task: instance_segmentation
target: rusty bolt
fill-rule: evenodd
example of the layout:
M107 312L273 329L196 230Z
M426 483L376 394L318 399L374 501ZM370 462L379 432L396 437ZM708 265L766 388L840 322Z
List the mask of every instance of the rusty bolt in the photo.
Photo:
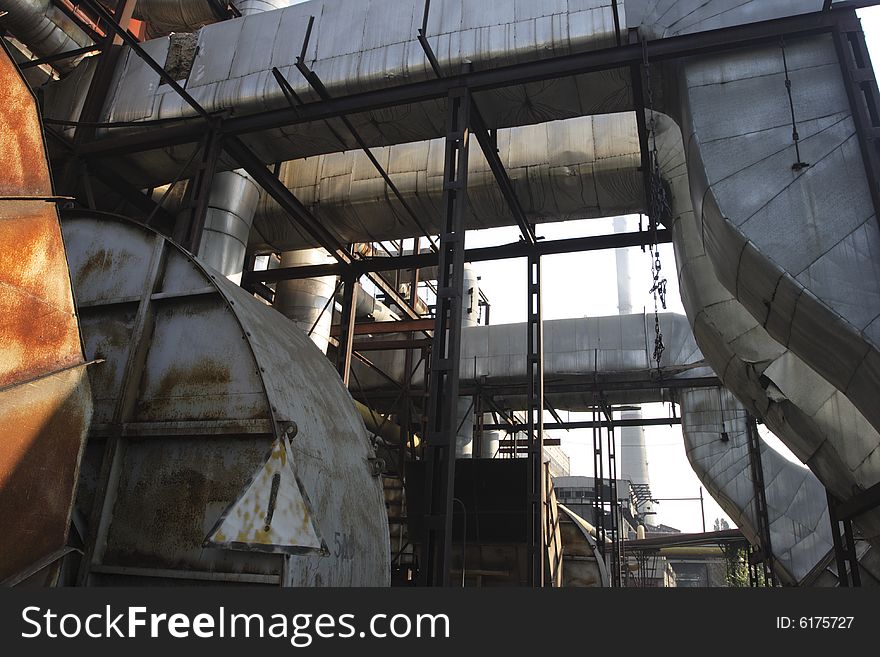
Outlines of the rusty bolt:
M287 425L284 430L286 435L291 439L297 435L298 431L298 426L295 422L291 421Z

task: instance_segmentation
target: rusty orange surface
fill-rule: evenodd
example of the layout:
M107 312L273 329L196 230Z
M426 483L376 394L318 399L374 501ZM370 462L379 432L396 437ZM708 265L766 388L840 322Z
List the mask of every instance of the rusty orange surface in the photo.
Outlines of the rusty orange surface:
M14 576L64 547L66 543L82 448L91 417L91 400L58 216L54 203L38 200L5 200L1 197L45 197L54 194L35 99L4 49L0 58L0 83L5 95L0 107L0 519L0 581Z
M83 359L66 261L55 207L48 203L20 202L0 202L0 388L30 380L45 373L82 363Z
M0 125L3 131L0 141L0 196L45 196L53 194L41 127L34 97L4 49L0 66L0 87L5 97L0 105Z
M0 393L0 419L3 429L0 456L0 514L3 529L0 533L0 581L18 573L36 561L62 548L66 542L73 494L78 473L83 431L88 425L91 409L91 402L85 367L79 367L60 372L16 387L6 393Z

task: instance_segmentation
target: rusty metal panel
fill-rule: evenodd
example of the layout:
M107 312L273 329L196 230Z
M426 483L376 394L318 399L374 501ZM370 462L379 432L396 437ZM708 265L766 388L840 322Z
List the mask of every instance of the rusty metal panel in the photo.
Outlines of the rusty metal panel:
M67 269L55 208L50 204L42 202L0 202L0 315L0 388L32 379L54 370L81 364L83 360Z
M123 226L111 235L90 233L92 226L87 223L74 223L64 226L65 241L74 240L78 245L79 252L76 263L71 262L71 279L77 295L77 302L81 306L117 299L141 297L152 255L151 247L141 239L137 228L133 226Z
M92 450L84 470L82 503L93 502L94 532L89 541L81 582L106 584L187 581L239 582L295 585L377 586L390 582L390 551L387 520L380 480L375 475L374 452L353 401L328 360L292 322L145 227L110 215L80 212L64 218L63 229L78 296L82 297L83 327L87 357L106 359L89 373L99 408L89 442L107 444L106 451ZM271 446L287 440L285 470L296 484L308 513L302 514L292 489L278 489L273 522L307 518L313 531L264 536L257 532L232 541L214 535L242 499L267 508L275 476L263 476ZM128 254L123 265L116 252Z
M0 107L0 515L3 519L3 530L0 534L0 581L13 582L43 566L51 566L55 555L61 555L66 543L82 447L92 409L64 250L55 205L43 199L53 194L36 102L5 50L0 57L0 86L4 91L4 100Z
M147 358L135 415L132 420L137 422L187 420L255 419L268 417L269 412L261 380L252 355L246 347L245 336L234 315L217 293L194 298L190 297L166 301L156 309L151 345Z
M34 98L17 68L3 45L0 57L0 83L4 92L4 101L0 106L0 125L3 137L0 142L0 169L3 173L0 183L0 196L47 196L52 194L52 189L42 132Z
M80 320L85 352L93 358L103 361L89 372L94 408L93 423L98 424L112 423L118 395L123 383L125 365L129 355L130 341L134 327L136 307L131 305L104 308L80 308L81 316Z
M244 290L228 280L219 278L216 282L235 309L263 375L267 396L275 412L276 423L294 421L299 429L291 442L291 451L296 473L314 509L314 519L319 535L325 539L331 553L330 558L313 555L289 556L286 584L296 586L324 585L365 586L387 585L390 581L390 547L387 513L382 485L370 460L374 455L363 421L355 407L348 391L326 357L295 324L276 311L265 307Z
M84 367L80 366L47 376L0 392L0 425L2 429L2 449L0 453L0 515L3 519L3 529L0 533L0 581L20 573L37 560L61 549L65 544L84 431L91 411L90 398Z
M127 443L114 499L110 500L113 515L106 537L106 548L95 556L101 564L119 567L144 567L222 573L281 574L282 563L278 555L248 554L203 545L206 536L229 503L237 497L254 472L261 468L272 442L268 436L247 437L228 435L209 438L193 437L156 438Z

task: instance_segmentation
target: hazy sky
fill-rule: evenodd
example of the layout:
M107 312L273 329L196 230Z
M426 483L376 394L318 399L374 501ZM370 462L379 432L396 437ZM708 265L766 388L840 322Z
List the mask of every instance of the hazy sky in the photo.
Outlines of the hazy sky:
M549 319L617 314L617 302L614 250L587 253L547 256L542 259L544 318ZM660 498L697 497L701 484L687 462L679 427L647 427L648 456L654 496ZM482 278L481 285L492 303L491 318L493 324L523 322L526 314L525 285L526 270L524 259L473 264ZM562 439L563 448L570 455L572 474L592 475L592 431L558 431L547 434ZM633 306L636 312L642 307L653 313L653 300L649 291L652 285L649 255L637 247L631 250L630 263L633 286ZM612 219L601 219L540 225L538 233L549 240L575 236L607 234L613 232ZM658 517L661 522L685 531L701 531L700 506L698 502L665 502L658 507ZM668 311L684 313L680 300L672 245L661 245L663 272L668 280ZM518 231L515 227L467 233L467 247L506 243L518 240ZM880 61L880 7L859 11L875 63ZM711 530L715 517L731 520L706 493L706 527ZM650 404L643 407L645 417L666 417L670 414L668 405ZM797 461L771 433L762 431L770 444L792 460ZM637 230L637 217L629 217L630 229ZM583 272L576 278L572 279L572 272Z

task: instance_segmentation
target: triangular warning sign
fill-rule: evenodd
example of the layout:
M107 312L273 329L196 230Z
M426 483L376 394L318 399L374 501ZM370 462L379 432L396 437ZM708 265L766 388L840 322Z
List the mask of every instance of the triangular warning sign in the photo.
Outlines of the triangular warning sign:
M255 475L242 494L221 516L205 540L205 545L234 549L281 553L326 552L326 546L319 535L312 516L312 510L293 469L291 453L287 439L279 438L274 443L267 462Z

